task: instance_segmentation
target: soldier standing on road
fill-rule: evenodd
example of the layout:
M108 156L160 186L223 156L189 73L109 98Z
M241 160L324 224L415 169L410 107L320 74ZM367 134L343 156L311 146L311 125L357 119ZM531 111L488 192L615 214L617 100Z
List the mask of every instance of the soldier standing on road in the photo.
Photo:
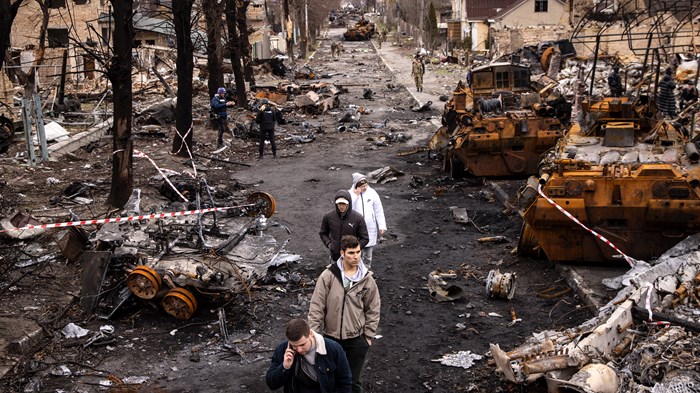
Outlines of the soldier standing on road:
M318 279L311 299L308 317L310 325L314 331L322 332L325 336L338 342L345 351L352 375L352 393L362 393L362 380L361 376L368 350L376 333L380 318L380 295L373 275L362 262L360 242L354 236L346 235L341 240L341 257L322 272Z
M302 319L293 319L287 324L286 335L287 340L278 345L273 354L270 366L266 375L266 381L269 388L274 390L284 387L284 393L350 393L352 379L346 356L339 344L311 330L306 320Z
M421 60L420 55L416 54L413 60L412 65L412 71L411 73L414 78L415 84L416 84L416 88L418 92L422 91L423 76L425 72L425 66Z
M273 157L276 158L276 147L274 131L275 131L275 123L280 124L284 124L284 120L280 111L266 100L264 97L261 101L262 105L256 117L256 121L260 126L259 153L259 159L263 158L265 139L270 141Z
M361 214L364 218L366 224L369 237L369 242L362 250L363 261L367 268L371 269L373 250L377 243L378 237L382 236L387 229L386 224L383 207L379 196L377 192L369 186L366 176L360 173L352 173L353 185L349 191L352 197L351 203L353 210Z
M217 148L223 147L223 138L224 132L228 130L227 121L227 108L233 106L234 102L230 101L227 102L225 96L227 90L223 87L219 87L217 93L211 100L210 116L213 124L218 128L217 141Z
M335 208L324 215L319 233L320 237L324 244L330 251L331 264L340 258L340 248L341 238L345 235L352 235L359 239L361 247L367 246L369 239L367 229L364 218L352 209L351 202L352 198L347 190L339 190L334 197Z

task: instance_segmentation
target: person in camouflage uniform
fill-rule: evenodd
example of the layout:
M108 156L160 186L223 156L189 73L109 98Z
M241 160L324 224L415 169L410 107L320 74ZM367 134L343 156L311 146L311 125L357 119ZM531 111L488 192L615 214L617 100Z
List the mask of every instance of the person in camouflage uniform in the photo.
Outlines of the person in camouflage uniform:
M425 66L422 61L419 55L415 55L412 64L412 71L411 73L414 78L415 83L417 91L420 92L422 91L423 76L425 72Z

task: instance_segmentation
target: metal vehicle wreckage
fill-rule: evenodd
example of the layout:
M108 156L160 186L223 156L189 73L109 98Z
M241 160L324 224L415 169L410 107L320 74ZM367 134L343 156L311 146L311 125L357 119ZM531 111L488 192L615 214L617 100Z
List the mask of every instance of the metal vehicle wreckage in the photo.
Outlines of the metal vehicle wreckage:
M290 233L286 227L269 219L275 211L275 202L271 195L260 191L250 195L245 202L220 212L163 218L156 221L133 221L105 224L89 235L83 228L73 227L61 234L57 240L62 253L70 259L80 260L83 267L82 275L81 306L87 311L94 311L99 317L109 318L133 296L144 301L158 301L168 315L184 320L191 318L201 301L226 300L235 294L244 293L250 294L251 288L257 280L266 275L268 267L300 258L283 253L283 249L290 239L278 240Z

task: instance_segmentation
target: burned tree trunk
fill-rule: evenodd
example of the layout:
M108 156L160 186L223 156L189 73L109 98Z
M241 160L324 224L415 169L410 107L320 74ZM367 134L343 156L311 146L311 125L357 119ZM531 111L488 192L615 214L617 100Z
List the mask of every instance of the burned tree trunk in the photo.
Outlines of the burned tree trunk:
M244 77L246 81L248 81L250 86L255 85L252 63L252 48L249 41L247 21L246 15L250 0L236 0L237 11L236 16L238 30L239 34L240 50L241 59L243 64Z
M0 0L0 69L2 69L7 48L10 46L10 34L13 22L17 14L19 8L23 0L17 0L13 3L9 0Z
M244 76L241 67L241 57L240 52L241 50L239 45L240 39L237 29L236 19L237 15L236 0L226 0L226 16L228 35L228 44L230 56L236 87L238 105L241 106L245 105L246 101L246 93Z
M221 34L223 26L221 16L221 4L214 0L203 0L202 5L205 14L207 41L207 57L208 87L209 97L212 97L216 92L217 88L222 87L224 84L221 43L222 34Z
M176 71L178 83L176 111L176 135L174 135L172 153L182 157L188 157L192 149L193 132L192 121L192 96L193 86L192 82L193 70L193 46L191 38L191 20L193 0L174 0L172 4L173 10L173 20L176 36L177 55L176 60Z
M107 199L107 204L113 207L122 208L126 203L131 194L133 186L133 176L132 172L133 164L133 141L131 137L132 115L132 86L131 81L132 59L132 49L134 34L132 22L133 6L133 0L111 0L114 17L114 52L107 71L107 75L112 85L113 95L113 134L112 177L110 194Z
M286 38L287 54L293 65L295 63L293 47L293 23L291 19L290 11L289 6L289 0L283 0L283 9L284 23Z

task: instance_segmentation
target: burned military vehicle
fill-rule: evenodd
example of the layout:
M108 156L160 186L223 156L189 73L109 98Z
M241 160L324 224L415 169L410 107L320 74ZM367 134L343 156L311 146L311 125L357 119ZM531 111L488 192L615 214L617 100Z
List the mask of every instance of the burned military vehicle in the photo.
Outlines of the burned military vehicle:
M429 149L443 154L444 169L451 172L453 177L458 177L467 172L475 176L495 176L528 175L537 173L537 166L543 154L553 146L568 127L571 115L571 105L557 92L553 90L557 82L546 83L541 94L533 86L529 67L515 62L500 62L471 69L471 86L466 86L460 81L446 105L442 117L442 125L430 140Z
M127 301L159 303L167 314L182 320L191 319L201 302L219 302L228 300L236 294L250 294L254 284L266 274L269 267L286 262L290 257L282 251L289 240L287 228L269 219L275 211L275 202L270 194L255 191L242 204L208 214L177 215L169 214L158 215L161 220L144 222L126 220L102 225L95 234L96 243L95 250L84 250L79 257L84 268L81 304L85 310L103 318L111 318ZM67 245L61 250L76 250L76 245L85 246L88 234L83 231L73 228L58 242Z
M686 237L700 231L700 167L697 146L679 121L669 122L660 120L653 100L641 94L637 99L623 98L591 99L582 103L583 121L573 126L541 163L539 179L531 178L519 194L524 222L518 250L521 255L543 254L552 261L610 261L619 258L618 252L608 245L608 240L629 257L646 260L657 257ZM567 214L559 210L554 204L562 208Z
M375 33L375 24L363 18L362 18L353 26L348 28L347 31L342 35L346 41L366 41L371 39Z

